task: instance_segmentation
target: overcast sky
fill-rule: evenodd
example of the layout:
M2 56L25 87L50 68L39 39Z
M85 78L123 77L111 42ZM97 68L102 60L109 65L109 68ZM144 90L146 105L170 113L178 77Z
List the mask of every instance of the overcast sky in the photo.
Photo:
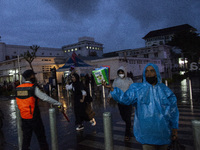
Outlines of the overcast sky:
M78 42L78 38L85 36L94 37L96 42L104 44L104 53L120 50L144 47L145 43L142 38L150 31L183 24L188 24L196 28L200 33L200 0L0 0L0 30L1 42L5 42L6 44L17 45L23 45L30 46L35 44L41 47L47 47L60 48L64 45L72 44Z

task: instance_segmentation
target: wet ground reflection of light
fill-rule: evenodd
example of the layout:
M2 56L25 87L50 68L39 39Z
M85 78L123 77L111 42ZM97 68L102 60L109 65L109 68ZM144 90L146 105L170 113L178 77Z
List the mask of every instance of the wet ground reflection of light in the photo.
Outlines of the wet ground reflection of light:
M190 82L191 84L191 81L187 79L185 79L181 81L181 90L183 98L185 96L187 97L188 94L187 94L189 91L190 98L189 98L191 110L192 113L193 111L193 102L191 94L192 94L191 91L193 91L189 88L191 88ZM182 99L181 103L182 101L182 103L186 103L189 102L184 99Z
M15 129L16 127L16 111L15 107L16 109L15 105L15 101L17 100L13 99L10 101L10 107L8 107L8 112L10 113L8 113L10 117L9 116L11 124L12 125L11 128Z
M187 91L187 80L185 79L181 81L181 91Z

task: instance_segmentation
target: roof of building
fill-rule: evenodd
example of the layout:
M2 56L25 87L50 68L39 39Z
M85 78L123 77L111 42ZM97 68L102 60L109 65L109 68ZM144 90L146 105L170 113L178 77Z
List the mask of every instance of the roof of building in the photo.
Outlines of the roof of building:
M195 28L187 24L182 24L184 25L180 25L167 28L157 30L151 31L146 35L142 38L145 39L153 37L167 35L172 34L183 31L188 30L198 31L195 29Z

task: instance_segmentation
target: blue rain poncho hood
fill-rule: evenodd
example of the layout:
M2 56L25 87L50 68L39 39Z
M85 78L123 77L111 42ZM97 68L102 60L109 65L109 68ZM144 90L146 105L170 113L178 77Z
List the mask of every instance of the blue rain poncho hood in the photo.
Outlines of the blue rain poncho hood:
M161 77L158 66L154 64L150 63L148 63L145 67L143 71L143 82L148 82L146 81L145 72L147 67L150 66L151 66L155 69L157 77L157 83L161 83L161 79L162 81Z
M161 83L161 78L158 67L154 64L150 63L145 66L143 73L143 83L133 83L126 92L124 92L115 86L114 90L111 93L113 99L122 104L129 105L131 104L135 106L134 129L134 135L137 141L143 144L163 145L171 143L171 139L172 129L178 129L179 112L177 106L177 100L174 94L165 84ZM145 71L148 66L153 66L156 72L157 76L157 84L153 86L146 81Z

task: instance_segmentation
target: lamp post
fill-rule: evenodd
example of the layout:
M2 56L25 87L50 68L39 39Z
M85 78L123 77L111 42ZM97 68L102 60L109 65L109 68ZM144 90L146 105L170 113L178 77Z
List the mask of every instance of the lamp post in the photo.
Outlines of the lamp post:
M19 50L18 52L17 58L18 62L18 77L21 85L21 76L20 65L19 54Z

